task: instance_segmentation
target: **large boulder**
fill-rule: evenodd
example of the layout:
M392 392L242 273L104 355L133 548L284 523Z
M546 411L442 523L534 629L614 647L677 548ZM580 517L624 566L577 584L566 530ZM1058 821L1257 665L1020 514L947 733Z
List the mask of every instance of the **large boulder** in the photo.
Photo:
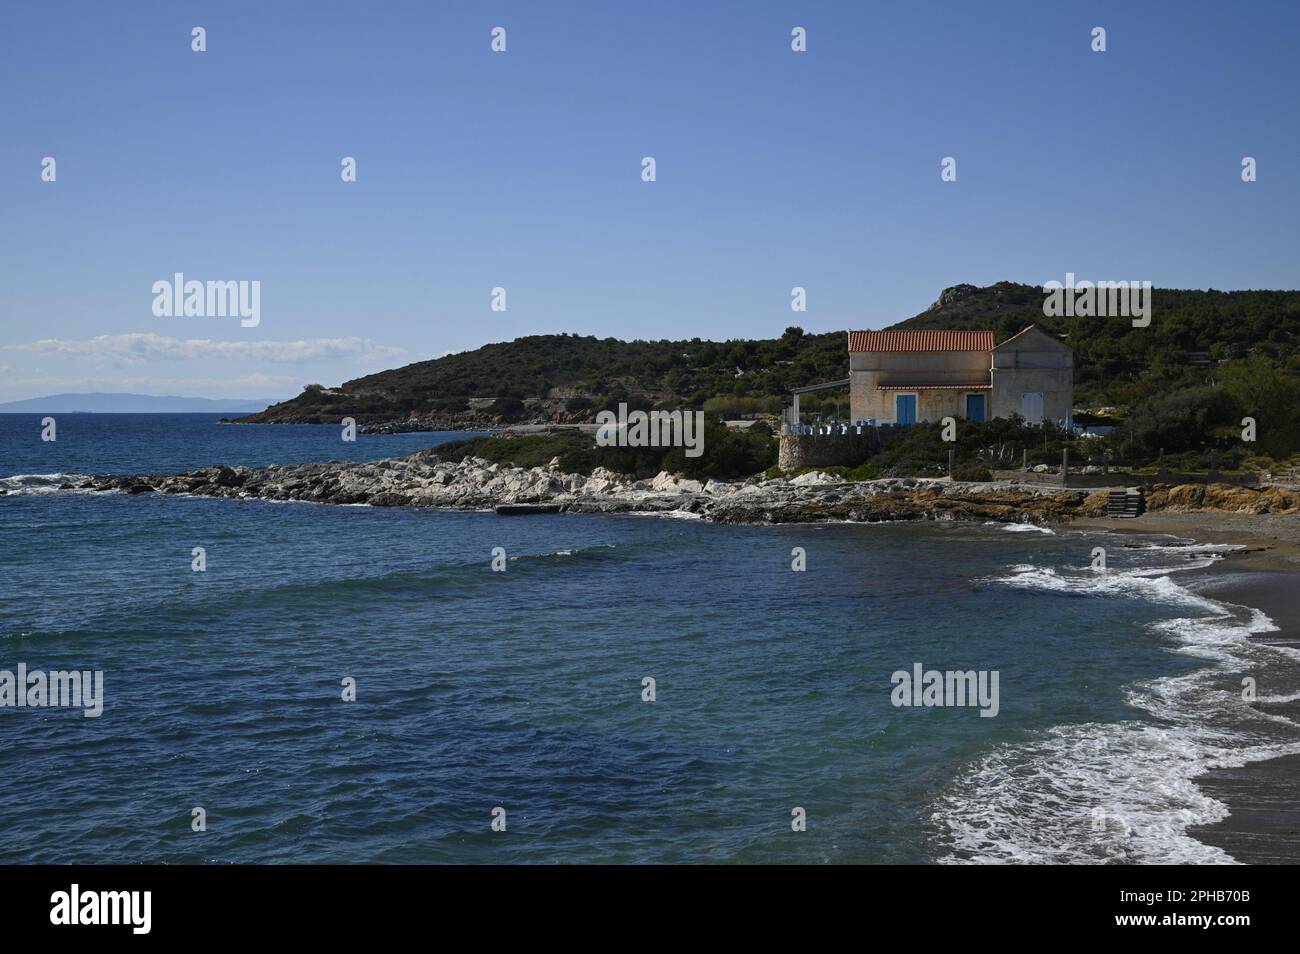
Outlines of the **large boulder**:
M596 467L586 480L581 489L583 493L611 493L622 488L625 481L623 477L603 467Z
M1185 484L1166 487L1158 486L1146 498L1147 510L1167 510L1178 512L1214 511L1257 514L1266 513L1293 512L1300 508L1300 494L1277 487L1253 488L1222 484Z
M1080 506L1078 512L1078 516L1089 517L1105 517L1108 512L1108 503L1109 491L1101 490L1088 495Z
M703 485L700 481L684 478L666 471L662 471L650 481L649 489L657 493L698 493L702 491Z
M816 486L841 482L836 477L821 471L811 471L791 479L788 483L792 486L805 487L812 486Z

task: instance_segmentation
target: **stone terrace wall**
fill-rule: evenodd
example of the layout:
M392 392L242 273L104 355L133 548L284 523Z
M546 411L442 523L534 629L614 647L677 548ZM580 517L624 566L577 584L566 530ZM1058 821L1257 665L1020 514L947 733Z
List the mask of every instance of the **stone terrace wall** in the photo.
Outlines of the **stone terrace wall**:
M881 440L873 429L864 429L864 433L801 434L781 433L779 441L778 466L783 470L791 470L802 467L856 466L863 463L881 447Z

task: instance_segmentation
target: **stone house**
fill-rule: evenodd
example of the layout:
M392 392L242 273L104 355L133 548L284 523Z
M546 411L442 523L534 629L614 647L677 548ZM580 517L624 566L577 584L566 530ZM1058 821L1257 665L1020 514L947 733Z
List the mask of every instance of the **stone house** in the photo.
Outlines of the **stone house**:
M998 345L992 331L910 330L852 331L848 332L850 404L851 420L904 425L948 417L982 420L1019 414L1032 424L1045 420L1069 425L1072 417L1073 389L1073 354L1068 346L1033 324Z

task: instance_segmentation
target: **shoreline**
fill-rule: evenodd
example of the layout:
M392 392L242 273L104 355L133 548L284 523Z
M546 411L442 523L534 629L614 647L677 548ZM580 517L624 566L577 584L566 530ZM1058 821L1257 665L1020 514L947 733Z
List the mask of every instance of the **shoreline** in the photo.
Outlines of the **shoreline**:
M29 482L6 493L35 489L207 496L232 499L297 500L322 503L459 510L545 505L576 513L686 513L711 522L733 524L872 522L919 519L969 520L1043 524L1058 524L1076 516L1105 512L1105 492L1003 482L959 482L941 478L898 477L864 482L845 482L816 471L792 478L759 476L729 480L685 478L666 472L642 479L597 467L589 474L562 472L557 458L544 466L521 468L470 457L452 461L441 461L435 449L378 461L310 463L259 468L215 466L173 475L97 476L51 479L53 475L24 475Z
M557 504L559 512L689 517L725 524L813 524L930 521L1021 523L1124 536L1157 535L1179 538L1198 545L1229 544L1240 546L1192 576L1187 588L1210 598L1259 610L1279 628L1249 639L1300 649L1300 608L1292 594L1300 567L1300 510L1291 491L1221 488L1223 504L1276 506L1279 492L1290 506L1283 512L1191 510L1182 505L1180 491L1208 494L1209 488L1169 487L1161 495L1178 509L1155 509L1130 520L1105 517L1106 490L1071 490L1008 482L965 483L933 478L891 478L849 484L816 472L793 478L752 477L742 481L694 481L666 473L642 480L598 469L590 475L560 473L556 464L525 469L475 459L443 463L434 452L424 451L403 457L370 462L332 462L258 468L217 466L170 476L73 477L41 483L39 490L219 497L229 499L466 511L486 511L500 505ZM1204 772L1192 781L1203 793L1228 807L1223 821L1186 828L1187 835L1244 863L1294 863L1300 860L1300 762L1299 753ZM1300 699L1289 699L1300 686L1260 687L1256 709L1300 724Z
M743 477L693 479L664 471L642 478L596 466L590 473L562 471L559 456L542 465L525 467L468 456L443 460L437 446L402 456L368 461L331 461L257 467L216 465L180 473L120 475L22 474L0 479L0 497L38 490L118 491L129 495L157 493L242 499L438 509L602 513L673 513L728 524L866 523L932 519L1085 526L1114 531L1197 533L1205 522L1185 518L1190 511L1237 516L1229 530L1250 533L1262 514L1292 515L1288 539L1299 543L1300 490L1280 485L1156 484L1146 494L1147 513L1135 521L1107 519L1108 494L1119 487L1072 488L1010 478L965 482L945 477L900 476L852 482L815 470L789 476L764 473Z
M1188 587L1212 599L1256 609L1270 617L1278 631L1250 636L1251 640L1300 650L1300 603L1293 594L1300 577L1300 514L1175 513L1157 512L1122 521L1088 518L1072 521L1070 527L1083 530L1170 535L1202 544L1242 544L1246 549L1224 553L1224 559L1201 571ZM1300 755L1291 754L1234 767L1210 768L1193 781L1202 792L1227 806L1228 816L1214 824L1190 826L1186 834L1210 846L1220 848L1238 862L1249 864L1293 864L1300 860ZM1300 722L1300 700L1268 702L1261 699L1251 703L1258 711ZM1294 694L1300 686L1259 689L1260 697L1280 690Z

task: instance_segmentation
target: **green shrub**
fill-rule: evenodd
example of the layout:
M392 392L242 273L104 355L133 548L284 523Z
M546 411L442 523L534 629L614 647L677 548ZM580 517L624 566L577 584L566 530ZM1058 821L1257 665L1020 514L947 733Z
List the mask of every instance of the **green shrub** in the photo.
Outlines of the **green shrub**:
M589 474L597 467L639 478L652 476L663 470L694 479L738 479L762 472L776 463L777 446L769 428L759 422L745 431L733 431L720 424L705 422L703 454L697 458L686 457L684 448L662 447L600 447L595 444L594 435L575 430L533 435L508 435L460 440L437 446L434 451L441 460L458 461L471 456L502 464L527 468L544 466L558 456L560 469L569 473Z
M1208 446L1212 428L1231 418L1233 409L1222 389L1210 385L1172 390L1163 394L1151 396L1133 407L1123 425L1111 435L1113 445L1126 457L1154 457L1163 449L1168 453L1177 453Z
M703 401L702 408L707 417L715 420L719 418L736 419L763 414L779 414L783 408L783 399L776 397L765 398L745 397L732 397L712 397Z
M993 480L993 476L988 468L980 465L963 465L954 468L952 478L957 481L976 482L985 482Z

